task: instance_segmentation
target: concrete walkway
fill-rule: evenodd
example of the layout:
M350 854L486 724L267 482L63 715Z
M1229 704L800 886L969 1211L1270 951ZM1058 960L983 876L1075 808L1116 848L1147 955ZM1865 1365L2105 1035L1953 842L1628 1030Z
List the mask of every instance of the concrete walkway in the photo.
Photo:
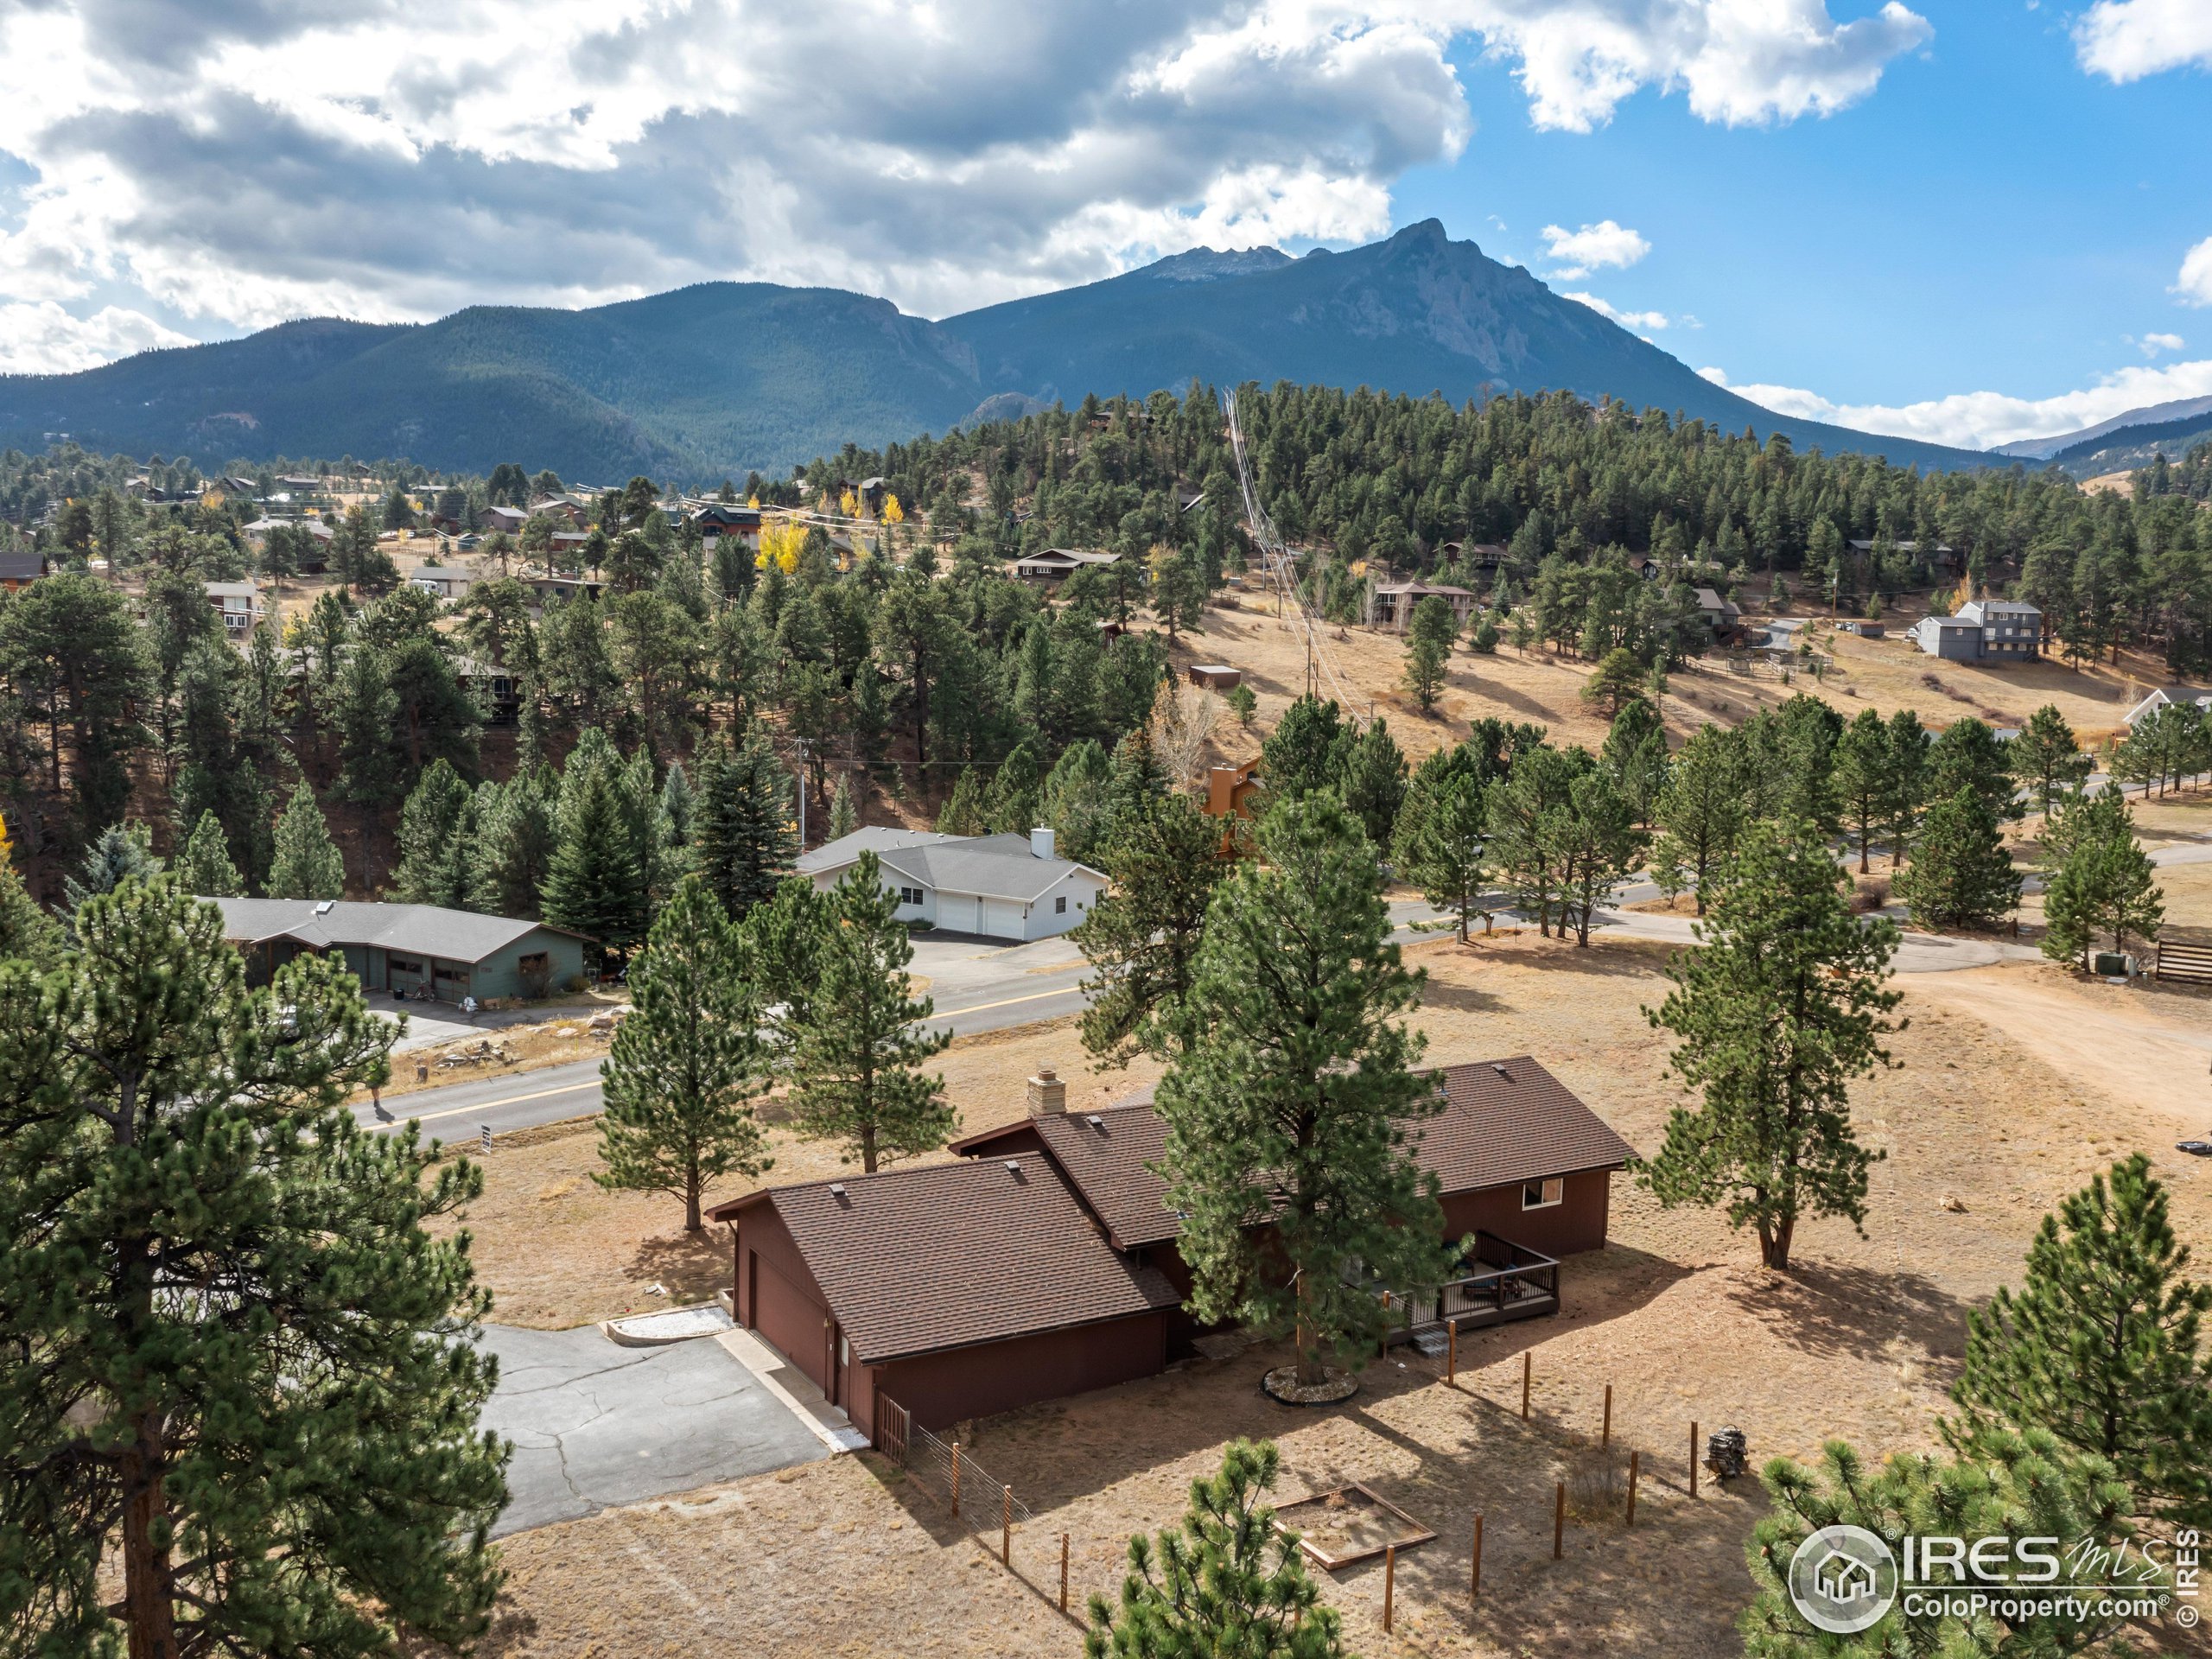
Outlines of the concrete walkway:
M509 1473L510 1503L493 1530L500 1535L825 1457L831 1449L790 1404L712 1338L652 1348L625 1348L612 1342L595 1326L550 1332L486 1325L481 1344L500 1360L500 1382L483 1414L483 1427L515 1442Z

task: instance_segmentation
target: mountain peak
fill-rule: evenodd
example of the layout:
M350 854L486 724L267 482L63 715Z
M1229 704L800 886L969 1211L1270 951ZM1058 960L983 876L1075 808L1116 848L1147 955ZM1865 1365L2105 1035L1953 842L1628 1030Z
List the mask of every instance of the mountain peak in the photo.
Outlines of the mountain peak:
M1273 246L1219 251L1202 245L1159 260L1132 273L1158 281L1182 283L1207 282L1251 275L1280 268L1293 262L1288 255Z

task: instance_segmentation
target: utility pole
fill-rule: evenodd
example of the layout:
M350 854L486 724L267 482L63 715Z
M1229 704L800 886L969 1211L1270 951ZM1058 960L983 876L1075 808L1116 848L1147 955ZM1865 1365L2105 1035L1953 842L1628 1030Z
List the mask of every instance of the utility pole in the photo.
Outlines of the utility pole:
M798 810L798 830L799 849L803 853L806 849L807 790L806 760L808 740L802 737L793 739L798 756L797 784Z

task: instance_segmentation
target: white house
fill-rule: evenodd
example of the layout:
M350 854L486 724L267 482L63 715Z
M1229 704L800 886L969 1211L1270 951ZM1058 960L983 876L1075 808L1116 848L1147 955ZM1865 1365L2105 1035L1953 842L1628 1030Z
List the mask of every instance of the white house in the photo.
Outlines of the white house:
M2200 713L2212 712L2212 695L2194 688L2176 687L2154 689L2123 716L2123 721L2131 730L2141 721L2162 707L2173 704L2193 709Z
M465 597L476 579L473 572L461 568L426 564L415 570L409 577L409 584L448 600L457 601Z
M1096 906L1109 882L1103 872L1055 855L1052 830L1039 826L1026 836L1011 833L975 837L879 827L864 828L799 856L796 868L823 891L833 887L865 851L878 855L883 888L898 895L900 920L996 939L1029 941L1061 934L1079 925Z

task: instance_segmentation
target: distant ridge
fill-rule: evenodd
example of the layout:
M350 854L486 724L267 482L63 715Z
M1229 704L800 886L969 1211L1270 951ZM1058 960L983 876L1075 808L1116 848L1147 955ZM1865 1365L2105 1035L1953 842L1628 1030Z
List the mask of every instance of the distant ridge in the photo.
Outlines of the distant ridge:
M1999 447L1990 453L1997 455L2037 460L2056 460L2063 451L2073 450L2124 429L2173 422L2193 416L2212 415L2212 396L2172 401L2139 408L2086 428L2039 438L2017 441Z
M1365 247L1292 258L1278 249L1192 250L1105 281L931 321L902 314L887 301L835 289L717 282L584 311L477 306L427 325L367 325L321 318L285 324L238 340L145 353L74 375L0 377L0 445L35 449L58 431L93 449L190 455L207 465L240 458L405 456L432 467L482 471L507 460L595 481L639 473L687 483L784 469L853 442L873 446L1084 397L1279 379L1464 400L1505 391L1568 390L1838 452L1859 451L1933 468L1990 465L1981 454L1783 417L1701 378L1677 359L1427 219Z

